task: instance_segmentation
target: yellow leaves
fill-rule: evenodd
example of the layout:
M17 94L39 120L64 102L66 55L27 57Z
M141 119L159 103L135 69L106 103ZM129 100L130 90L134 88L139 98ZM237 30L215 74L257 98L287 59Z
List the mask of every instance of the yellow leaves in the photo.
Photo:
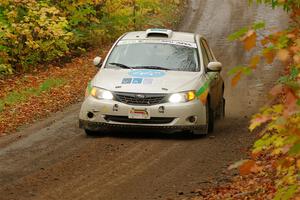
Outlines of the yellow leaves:
M247 34L242 38L241 37L241 41L244 43L244 47L246 51L249 51L255 47L256 47L256 43L257 35L255 31L253 30L249 30Z
M280 51L279 49L277 53L277 57L280 61L284 62L288 61L289 57L290 59L290 54L288 50L286 49L280 49Z
M296 162L296 165L299 170L300 168L300 160L299 158Z
M267 122L277 120L279 116L283 113L284 109L284 107L282 104L278 104L273 106L272 107L266 108L258 114L254 115L252 119L250 124L249 129L251 132L257 128L258 127ZM272 127L276 128L275 126Z
M254 118L251 121L251 125L250 123L249 129L251 132L264 123L272 119L270 118L272 117L265 115L261 115L259 116L258 116Z
M32 48L34 50L39 48L40 47L38 43L34 41L30 40L29 40L24 43L27 45L28 45L28 47Z
M241 70L240 72L239 72L236 74L235 75L232 79L231 81L231 85L234 87L235 87L241 78L242 72Z

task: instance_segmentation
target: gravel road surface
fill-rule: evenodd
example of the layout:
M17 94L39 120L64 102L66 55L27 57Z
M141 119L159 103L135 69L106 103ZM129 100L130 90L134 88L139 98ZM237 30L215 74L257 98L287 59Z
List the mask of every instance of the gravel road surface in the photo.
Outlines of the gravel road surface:
M206 36L217 57L224 65L225 69L223 73L226 81L227 117L222 121L217 121L214 133L207 137L195 138L182 134L166 134L158 132L133 131L116 131L109 134L93 138L86 137L83 131L78 128L78 116L80 104L74 105L17 133L0 138L0 200L31 200L35 199L50 200L83 200L117 200L177 199L183 194L188 194L194 189L205 187L226 182L233 173L225 171L229 164L246 157L246 152L253 141L253 136L246 131L249 118L263 102L266 90L269 89L274 79L280 72L267 67L261 68L255 76L247 78L235 89L231 88L229 79L226 75L226 71L229 67L244 63L250 55L244 53L240 44L227 42L227 36L234 31L257 20L266 20L270 27L281 27L286 19L285 14L279 10L273 10L262 7L249 7L247 1L229 0L191 0L179 30L197 32Z

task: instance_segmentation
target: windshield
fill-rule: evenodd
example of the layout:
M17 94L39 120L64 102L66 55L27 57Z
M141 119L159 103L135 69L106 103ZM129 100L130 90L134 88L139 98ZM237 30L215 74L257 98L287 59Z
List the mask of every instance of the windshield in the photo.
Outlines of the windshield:
M142 69L159 69L163 70L186 71L190 71L192 72L199 71L197 50L198 49L182 45L169 44L165 43L135 43L123 44L123 43L117 45L113 50L106 64L106 68L117 68Z

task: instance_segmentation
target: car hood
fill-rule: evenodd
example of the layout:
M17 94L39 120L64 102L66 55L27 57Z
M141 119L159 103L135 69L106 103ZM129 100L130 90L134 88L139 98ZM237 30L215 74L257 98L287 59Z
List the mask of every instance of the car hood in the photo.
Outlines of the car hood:
M196 89L200 82L199 72L193 72L171 71L159 70L137 69L108 69L104 68L99 71L93 80L92 83L93 86L105 89L112 91L120 92L141 93L171 93L191 90Z

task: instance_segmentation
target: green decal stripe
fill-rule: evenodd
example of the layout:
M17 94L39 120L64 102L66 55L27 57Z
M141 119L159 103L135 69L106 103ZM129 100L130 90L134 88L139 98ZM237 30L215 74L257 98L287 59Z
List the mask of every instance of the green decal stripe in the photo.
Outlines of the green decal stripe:
M196 92L196 96L198 97L204 93L206 92L209 87L209 82L208 81Z
M89 95L91 93L92 89L92 87L91 82L89 82L87 87L88 93Z

